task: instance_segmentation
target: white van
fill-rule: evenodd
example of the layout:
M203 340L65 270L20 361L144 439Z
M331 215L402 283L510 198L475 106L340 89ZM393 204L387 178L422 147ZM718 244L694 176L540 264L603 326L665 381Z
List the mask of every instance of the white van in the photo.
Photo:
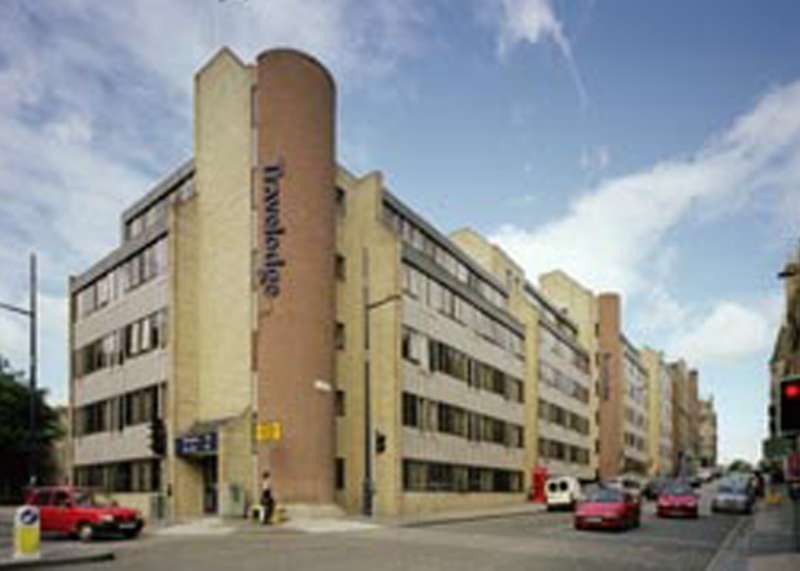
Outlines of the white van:
M549 478L545 487L547 507L548 511L558 508L574 508L576 502L582 498L582 493L580 484L578 480L571 476L562 476Z
M628 474L630 475L624 475L610 480L606 482L606 486L616 488L629 493L633 496L636 501L641 501L643 485L642 484L642 479L638 476Z

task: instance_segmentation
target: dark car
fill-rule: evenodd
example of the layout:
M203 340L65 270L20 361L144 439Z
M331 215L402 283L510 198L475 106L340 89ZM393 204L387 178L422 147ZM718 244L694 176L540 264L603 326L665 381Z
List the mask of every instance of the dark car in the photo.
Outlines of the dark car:
M656 500L658 497L661 491L670 481L670 479L665 477L655 477L648 481L642 491L644 497L649 500Z
M699 514L698 510L699 506L698 496L691 487L684 482L676 482L664 487L659 496L657 506L657 513L658 517L684 517L697 518Z
M93 494L87 489L69 486L59 486L55 487L38 487L27 490L25 503L39 507L41 531L66 534L77 537L84 541L88 541L100 535L119 535L128 538L135 538L144 526L144 522L139 511L130 508L103 505L95 501Z
M619 489L607 487L600 487L588 493L585 500L578 503L575 510L574 521L574 528L580 530L596 528L603 529L628 529L634 527L639 527L641 514L639 501L631 494Z

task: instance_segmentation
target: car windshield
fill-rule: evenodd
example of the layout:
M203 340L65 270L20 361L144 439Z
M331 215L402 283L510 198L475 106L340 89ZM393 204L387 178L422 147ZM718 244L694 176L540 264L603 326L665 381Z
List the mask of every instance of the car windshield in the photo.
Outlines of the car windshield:
M597 489L589 493L586 500L591 503L618 503L623 501L623 494L617 490L609 488L600 488L602 489Z
M665 486L663 492L665 495L674 496L679 496L694 495L691 487L683 483L674 483Z
M740 486L738 486L732 483L727 483L725 484L721 484L718 489L718 494L733 494L744 495L744 489Z

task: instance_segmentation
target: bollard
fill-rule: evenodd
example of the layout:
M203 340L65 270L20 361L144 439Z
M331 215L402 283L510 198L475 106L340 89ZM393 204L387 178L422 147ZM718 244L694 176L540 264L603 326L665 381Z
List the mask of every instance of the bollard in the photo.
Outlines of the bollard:
M14 559L39 559L40 555L40 524L39 509L34 506L22 506L16 510L14 521Z

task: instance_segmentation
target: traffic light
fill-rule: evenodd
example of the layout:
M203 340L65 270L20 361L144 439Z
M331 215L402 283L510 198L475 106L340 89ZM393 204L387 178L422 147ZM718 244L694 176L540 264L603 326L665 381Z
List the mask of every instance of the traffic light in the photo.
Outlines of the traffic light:
M376 454L380 454L386 451L386 435L380 432L376 432L376 440L375 444Z
M776 406L771 403L768 407L768 433L770 437L774 437L777 431L776 418Z
M153 454L160 456L165 456L167 449L166 428L163 419L157 418L151 419L150 428L150 448Z
M791 377L782 381L780 385L780 424L779 426L781 435L789 435L795 433L800 433L800 377Z

